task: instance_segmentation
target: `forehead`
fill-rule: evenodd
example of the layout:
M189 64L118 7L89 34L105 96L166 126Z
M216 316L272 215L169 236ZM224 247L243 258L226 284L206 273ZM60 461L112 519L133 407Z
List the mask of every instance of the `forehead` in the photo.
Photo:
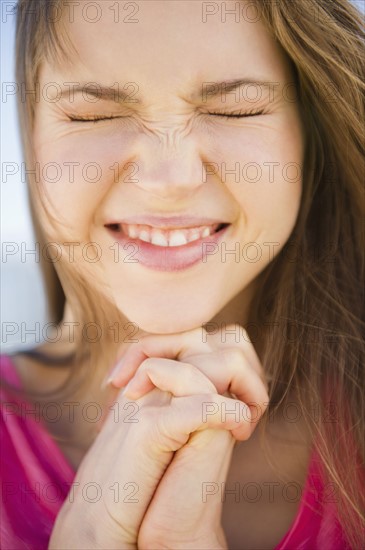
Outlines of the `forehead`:
M74 50L71 54L71 63L59 67L57 71L79 79L98 81L110 85L116 82L136 82L139 87L146 87L153 97L155 91L154 84L158 82L158 90L169 89L183 92L191 90L203 82L219 80L230 80L247 77L260 80L285 82L290 76L290 66L285 53L266 28L252 2L241 1L229 3L220 1L208 2L197 0L149 0L127 1L103 0L99 2L81 0L70 7L71 3L64 3L63 23ZM49 66L47 72L55 72L55 67Z

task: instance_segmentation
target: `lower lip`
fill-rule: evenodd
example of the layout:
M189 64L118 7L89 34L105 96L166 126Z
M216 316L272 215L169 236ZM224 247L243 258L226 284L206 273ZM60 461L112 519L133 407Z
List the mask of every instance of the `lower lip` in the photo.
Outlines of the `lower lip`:
M129 253L130 258L129 262L138 263L150 269L166 272L175 272L187 269L201 262L206 262L207 256L217 252L217 246L232 225L227 225L219 231L205 237L181 246L167 247L157 246L139 239L133 239L120 232L108 229L109 232L118 243L127 251L134 245L134 252Z

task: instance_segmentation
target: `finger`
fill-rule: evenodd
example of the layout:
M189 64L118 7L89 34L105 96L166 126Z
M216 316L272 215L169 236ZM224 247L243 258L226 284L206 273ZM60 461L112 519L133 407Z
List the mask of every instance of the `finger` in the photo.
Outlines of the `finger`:
M138 399L155 387L165 391L170 391L176 396L181 396L202 393L218 393L222 394L227 391L234 395L234 397L244 402L250 407L252 422L256 423L260 420L268 405L269 399L266 388L258 374L248 363L247 359L239 348L230 348L208 354L192 356L193 365L168 359L149 358L142 362L135 375L124 390L124 395L133 399Z
M232 338L227 340L225 331L230 335L239 331L244 335L236 339L236 345L248 358L252 366L259 374L265 383L265 378L260 361L246 331L240 325L236 324L227 326L224 333L212 334L207 333L204 327L199 327L190 331L166 335L151 335L143 336L139 342L131 344L119 361L113 372L112 377L107 381L112 383L115 387L120 387L127 383L135 373L141 363L148 357L157 357L174 359L186 362L189 362L189 357L201 353L209 353L216 349L224 349L228 347L232 347Z
M170 392L175 396L182 396L209 393L217 393L217 389L211 381L199 369L192 365L169 359L151 357L143 361L136 373L123 392L123 396L133 399L137 399L157 387L161 390Z
M213 326L213 332L207 332L204 338L213 348L220 349L234 347L238 347L243 351L254 368L259 372L262 370L261 363L254 346L250 338L246 329L237 323L227 324L222 322L219 330Z
M243 441L248 439L252 435L251 414L248 406L240 401L232 398L222 396L218 394L201 394L197 395L180 397L173 397L171 403L168 413L161 408L161 415L157 423L157 427L161 433L171 434L171 436L178 434L190 434L196 431L206 430L210 428L228 430L236 440Z
M199 353L210 353L212 349L209 344L203 341L201 327L190 331L166 335L150 335L144 336L136 343L132 343L118 362L112 374L113 377L112 382L114 386L120 387L133 376L142 362L149 357L156 357L174 359L184 361L184 355Z
M253 420L254 418L258 422L266 410L269 403L268 387L266 382L248 360L246 356L239 347L231 348L221 349L208 355L198 355L190 358L191 363L196 367L211 380L217 389L218 393L222 394L226 391L233 395L250 406Z
M246 440L252 435L251 414L249 407L241 401L214 393L207 393L176 397L156 388L138 400L138 409L133 413L137 420L133 419L133 429L128 434L130 448L141 448L141 442L149 448L149 452L157 456L161 453L174 452L187 443L191 433L198 431L203 431L209 429L221 429L229 431L235 439L241 441ZM109 414L101 433L106 442L115 432L115 418ZM118 402L123 403L124 396L120 396ZM134 403L129 400L128 405Z
M174 548L176 541L183 541L185 537L191 537L192 532L199 548L199 535L205 538L211 529L219 525L222 505L222 488L225 483L234 445L234 440L227 431L219 430L207 430L193 433L188 444L177 451L174 456L157 488L152 500L144 517L138 536L138 547L145 548L155 540L164 540L170 548ZM183 516L185 522L180 522Z

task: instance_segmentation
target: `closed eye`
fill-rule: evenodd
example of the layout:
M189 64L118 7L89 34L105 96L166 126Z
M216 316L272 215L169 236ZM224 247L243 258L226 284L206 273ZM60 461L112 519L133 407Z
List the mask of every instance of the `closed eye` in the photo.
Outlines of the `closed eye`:
M121 117L113 116L103 116L83 117L78 117L68 116L68 117L70 121L83 122L92 122L96 123L101 121L110 120L116 119Z
M234 118L243 118L247 117L258 116L265 113L264 109L259 110L254 110L243 112L242 111L229 113L213 112L207 112L206 114L213 116L221 117L229 119ZM77 117L69 116L69 121L82 122L92 122L96 123L102 121L111 120L119 118L123 118L125 117L109 116Z
M242 111L230 113L210 112L206 113L214 116L218 116L226 118L242 118L246 117L257 116L265 113L264 109L260 109L262 110L254 110L243 112Z

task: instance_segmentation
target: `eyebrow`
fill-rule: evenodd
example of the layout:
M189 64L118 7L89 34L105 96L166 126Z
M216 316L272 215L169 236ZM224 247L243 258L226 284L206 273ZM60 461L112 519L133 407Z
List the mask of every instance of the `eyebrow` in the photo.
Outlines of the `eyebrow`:
M136 94L132 91L123 91L127 88L133 87L138 89L138 85L134 82L128 82L121 88L117 82L110 87L101 85L95 82L83 85L71 86L67 88L61 88L60 98L71 97L75 94L80 94L93 97L97 99L111 101L118 103L128 102L139 103L141 102L136 98L131 98ZM125 101L129 98L129 101Z
M217 82L203 82L201 91L191 96L191 99L198 99L203 93L204 86L206 86L205 94L209 97L215 97L221 94L226 94L236 90L241 87L246 86L253 86L260 87L265 89L269 89L275 84L280 84L277 82L271 82L267 80L263 80L252 78L241 78L232 80Z
M133 86L139 88L135 82L128 82L121 88L117 82L109 87L94 82L83 85L73 85L67 88L61 88L60 98L69 97L75 94L80 94L90 96L100 100L111 101L118 103L143 103L143 99L131 98L136 94L124 90ZM206 96L210 98L216 97L220 94L227 94L243 86L254 86L269 89L275 84L280 84L277 82L273 82L250 78L240 78L242 79L226 80L218 82L210 81L202 82L200 90L195 92L189 96L189 101L195 101L201 99L203 95L204 85Z

